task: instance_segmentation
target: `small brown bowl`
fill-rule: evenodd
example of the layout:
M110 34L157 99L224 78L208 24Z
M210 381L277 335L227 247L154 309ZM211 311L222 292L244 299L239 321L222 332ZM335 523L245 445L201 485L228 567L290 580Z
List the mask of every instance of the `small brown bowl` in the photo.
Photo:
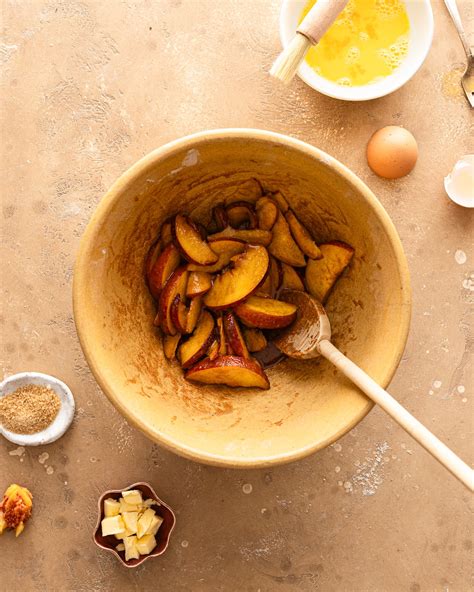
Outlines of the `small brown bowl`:
M152 557L156 557L162 555L166 550L168 546L171 533L174 528L176 520L175 514L169 506L160 499L150 484L143 482L137 482L125 488L105 491L98 501L98 520L94 532L93 539L97 546L112 553L120 560L122 564L128 568L134 568L141 564L146 560ZM125 560L125 555L124 551L117 551L115 547L121 542L112 535L108 536L102 536L101 531L101 522L104 517L104 502L106 498L112 498L116 500L120 499L122 491L127 491L132 489L137 489L142 492L144 499L150 498L156 500L158 504L152 507L155 511L163 520L156 536L157 545L149 555L143 555L136 559Z

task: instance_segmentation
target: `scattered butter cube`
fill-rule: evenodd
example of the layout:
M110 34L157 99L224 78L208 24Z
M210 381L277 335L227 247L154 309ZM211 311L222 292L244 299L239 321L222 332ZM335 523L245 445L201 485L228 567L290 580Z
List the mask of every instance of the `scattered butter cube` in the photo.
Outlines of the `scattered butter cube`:
M104 502L104 513L105 517L109 517L118 515L120 512L120 502L112 498L107 498Z
M159 505L159 504L156 500L149 498L143 502L143 506L146 508L151 506L154 505Z
M104 518L101 522L102 534L104 536L114 535L125 531L125 526L121 516L117 515L118 516L113 516Z
M123 543L121 543L116 546L116 550L120 552L120 551L124 551L125 549L125 547Z
M143 502L142 496L140 491L138 490L128 490L130 491L126 491L122 492L122 496L125 502L132 505L141 505Z
M155 511L149 508L148 507L138 519L137 528L137 535L139 539L146 534L149 527L150 527L152 520L155 515Z
M156 540L154 536L155 535L147 534L137 540L136 547L141 555L146 555L150 554L152 550L156 547Z
M119 540L122 540L127 537L136 534L136 532L132 532L132 531L126 528L125 529L123 532L115 534L114 536Z
M139 516L138 512L124 512L122 515L126 529L132 533L130 534L136 534L137 532L137 526L138 516Z
M156 535L157 532L163 522L163 518L162 517L155 514L152 519L151 523L146 532L147 535Z
M130 559L138 559L140 555L136 545L137 541L137 536L130 536L123 539L125 550L125 558L127 562Z

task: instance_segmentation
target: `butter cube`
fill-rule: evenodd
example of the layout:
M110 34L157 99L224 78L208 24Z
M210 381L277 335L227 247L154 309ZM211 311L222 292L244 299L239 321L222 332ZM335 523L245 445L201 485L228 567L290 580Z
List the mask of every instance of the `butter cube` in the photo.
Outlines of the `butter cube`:
M122 496L125 502L132 505L141 505L143 502L141 492L138 490L128 490L130 491L126 491L122 492Z
M139 518L137 524L137 535L139 539L146 534L149 527L150 527L152 520L155 515L155 511L149 508L143 512L143 514Z
M141 555L148 555L154 549L156 545L156 541L154 535L147 534L137 540L136 546L138 550Z
M131 532L131 534L136 534L137 530L138 512L124 512L122 515L125 526L127 530Z
M104 511L105 517L109 517L118 515L120 512L120 502L112 498L107 498L104 502Z
M124 499L125 498L121 498L119 499L120 505L120 513L122 514L126 512L138 512L143 507L140 505L127 503Z
M147 535L156 535L157 532L163 522L163 518L161 516L155 515L152 519L151 523L146 532Z
M127 562L130 559L138 559L140 554L138 550L136 545L137 541L137 536L130 536L123 539L125 550L125 558Z
M143 506L146 508L151 506L154 505L159 505L157 501L153 499L149 498L143 502Z
M123 532L115 534L115 538L119 540L122 540L127 537L136 534L136 533L131 531L126 528L125 529Z
M116 550L120 552L120 551L124 551L125 549L125 547L123 543L121 543L116 546Z
M102 535L105 536L114 535L125 531L125 526L121 516L117 515L118 516L107 517L102 520L101 525L102 531Z

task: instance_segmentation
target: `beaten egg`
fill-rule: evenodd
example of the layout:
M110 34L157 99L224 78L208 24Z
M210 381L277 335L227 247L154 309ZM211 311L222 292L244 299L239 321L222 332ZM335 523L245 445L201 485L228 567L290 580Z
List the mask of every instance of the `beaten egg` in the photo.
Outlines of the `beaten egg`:
M403 177L409 173L414 167L416 163L418 155L418 148L417 143L414 137L409 131L404 128L396 126L387 126L374 133L367 146L367 160L370 167L375 173L381 177L392 179Z
M409 33L410 25L403 0L349 0L349 3L315 47L310 48L305 59L315 72L326 79L345 86L359 86L376 82L392 74L408 53ZM317 0L310 0L303 11L299 22L301 22Z

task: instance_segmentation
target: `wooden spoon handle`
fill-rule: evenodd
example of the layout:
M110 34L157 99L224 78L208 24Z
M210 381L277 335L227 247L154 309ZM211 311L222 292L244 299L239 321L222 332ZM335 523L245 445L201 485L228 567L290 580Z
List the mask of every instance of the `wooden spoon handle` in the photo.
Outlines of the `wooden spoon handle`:
M348 0L318 0L308 13L299 26L297 31L307 37L312 44L316 45L324 34L329 28L348 3Z
M332 363L347 377L375 402L381 406L390 416L470 490L474 492L474 471L420 422L414 417L387 392L383 389L359 367L345 356L328 340L322 340L318 347L320 353Z

